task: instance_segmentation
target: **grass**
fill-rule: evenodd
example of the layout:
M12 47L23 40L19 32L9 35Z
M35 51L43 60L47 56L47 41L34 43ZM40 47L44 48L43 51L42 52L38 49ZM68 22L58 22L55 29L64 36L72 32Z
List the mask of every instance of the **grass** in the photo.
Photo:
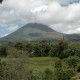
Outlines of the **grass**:
M9 63L11 59L13 63L14 61L15 63L15 60L19 62L18 65L19 64L24 64L24 65L26 68L26 70L33 70L34 75L39 76L40 76L40 72L41 74L45 72L43 71L47 68L49 68L53 73L54 71L54 63L56 59L57 58L47 57L31 57L33 58L29 58L29 63L25 64L25 62L21 63L20 63L17 58L1 58L2 61L9 61ZM26 60L27 60L27 59L26 58Z
M28 66L26 67L26 71L28 69L28 70L33 70L34 75L36 75L36 76L40 76L40 73L43 73L46 68L49 68L54 73L54 70L55 68L54 68L54 64L56 60L59 58L56 58L56 57L31 57L31 58L29 58L29 63L27 63L25 64L25 62L24 61L22 61L23 63L20 63L20 64L23 64L24 66ZM2 61L8 61L8 60L12 60L13 62L15 62L15 60L18 61L18 58L4 58L2 57L2 58L0 58ZM65 60L62 60L62 65L65 65ZM73 77L73 80L75 78L77 79L76 77L77 76L77 77L80 77L80 76L77 75ZM67 69L67 66L63 66L63 69L65 69L66 68ZM22 60L24 59L22 58ZM25 59L28 60L28 59ZM27 58L27 57L26 57ZM20 59L20 58L19 59ZM18 64L19 64L19 63Z
M3 61L7 61L7 58L3 57L0 57L1 60Z
M40 71L38 72L42 71L42 72L47 68L52 69L50 70L54 70L54 63L56 59L57 58L47 57L32 57L34 58L30 58L29 61L28 67L29 69L33 69L35 71ZM2 61L7 61L9 59L7 58L0 58ZM12 58L12 60L16 60L16 58ZM26 65L27 65L27 64L26 63Z
M34 60L38 60L45 61L43 60L47 61L50 60L48 61L55 60L55 58L51 57L31 57L33 58L29 58L34 61Z
M52 69L50 70L54 70L54 66L55 58L47 57L32 57L34 58L30 58L30 62L29 66L31 67L28 67L34 69L35 72L35 70L39 71L43 71L47 68Z

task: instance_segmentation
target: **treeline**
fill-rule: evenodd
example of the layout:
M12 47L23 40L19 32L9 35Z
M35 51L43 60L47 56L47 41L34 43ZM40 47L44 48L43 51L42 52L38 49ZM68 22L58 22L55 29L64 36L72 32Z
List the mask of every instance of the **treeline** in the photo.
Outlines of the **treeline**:
M18 42L4 46L0 46L0 56L5 56L5 58L8 54L8 50L7 52L8 49L6 48L12 47L16 49L22 50L26 52L26 54L30 57L49 57L47 56L53 57L57 57L61 59L66 58L70 56L79 56L80 58L80 43L78 43L74 42L74 44L63 40L59 40L61 41L58 41L54 43L55 42L52 43L44 41L36 43L32 43L30 42L26 43L22 42Z
M16 42L13 46L18 49L23 50L25 50L28 54L28 56L33 57L47 57L48 56L62 58L60 59L66 58L70 56L75 56L73 55L80 56L80 48L79 50L80 46L78 49L75 42L75 45L69 45L72 44L68 42L63 40L61 40L59 41L54 43L46 42L32 43L28 43Z

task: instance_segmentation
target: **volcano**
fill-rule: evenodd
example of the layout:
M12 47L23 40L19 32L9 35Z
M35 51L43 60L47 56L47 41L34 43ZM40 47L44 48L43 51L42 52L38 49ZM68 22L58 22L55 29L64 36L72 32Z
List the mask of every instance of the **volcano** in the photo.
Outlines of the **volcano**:
M27 24L16 31L12 33L7 36L0 39L0 42L7 42L12 41L10 42L19 41L31 41L45 39L50 39L57 40L62 38L63 36L63 34L56 31L52 29L45 25L36 23L31 23Z

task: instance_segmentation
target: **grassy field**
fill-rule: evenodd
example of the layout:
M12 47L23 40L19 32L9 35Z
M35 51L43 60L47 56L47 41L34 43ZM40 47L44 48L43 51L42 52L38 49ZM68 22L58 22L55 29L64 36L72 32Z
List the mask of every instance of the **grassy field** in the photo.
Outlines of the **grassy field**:
M51 70L53 73L54 71L54 63L56 59L57 58L45 57L32 57L34 58L25 59L29 61L26 63L23 61L20 62L18 59L14 58L1 58L2 61L6 61L6 62L10 63L14 64L13 63L15 64L13 66L15 65L16 66L22 64L20 65L24 65L25 68L26 66L26 70L32 70L34 75L39 76L40 76L40 74L44 73L45 69L47 69L47 68ZM17 64L14 62L17 61L18 61ZM22 60L23 60L23 59L22 58ZM11 62L11 60L12 60L12 61ZM9 61L10 62L8 62L8 61ZM23 67L24 66L22 66L22 67Z
M55 63L57 60L60 60L59 58L56 57L29 57L29 58L26 57L26 59L25 58L23 59L23 58L21 60L19 60L20 58L0 58L2 61L5 61L11 64L12 63L12 64L15 64L13 66L19 66L19 68L22 68L23 66L22 65L24 65L24 67L26 67L26 70L32 70L34 75L39 76L41 77L42 75L41 74L43 74L46 69L48 69L51 70L54 73L55 70L55 67L54 66L55 66ZM66 62L65 61L67 59L61 60L62 63L62 67L65 70L69 67L66 66ZM23 71L22 73L24 73ZM26 62L25 61L26 60ZM19 66L19 65L21 65ZM25 59L25 60L24 59ZM9 61L9 62L8 61ZM27 62L27 63L26 62ZM20 66L21 66L21 67Z
M40 71L46 68L48 68L53 69L54 67L54 63L56 60L56 58L48 57L31 57L33 58L29 58L29 62L28 67L30 68L37 69L35 70L39 69L37 70L42 69ZM8 58L1 58L0 59L3 61L8 61ZM15 58L9 58L10 59L14 61L17 59Z
M54 58L52 57L33 57L25 60L28 60L28 63L24 65L27 65L28 70L29 69L33 69L33 71L38 72L42 72L47 68L48 68L53 71L54 71L54 66L55 62L59 59L55 57ZM10 60L8 61L12 60L13 61L17 61L17 59L16 58L0 58L2 61L6 61L7 63L8 59ZM67 68L65 66L62 67ZM63 65L66 63L62 62L65 63Z
M54 68L54 66L55 58L47 57L32 57L34 58L30 58L30 65L29 63L30 68L33 68L34 70L43 71L47 68L51 69L52 71Z

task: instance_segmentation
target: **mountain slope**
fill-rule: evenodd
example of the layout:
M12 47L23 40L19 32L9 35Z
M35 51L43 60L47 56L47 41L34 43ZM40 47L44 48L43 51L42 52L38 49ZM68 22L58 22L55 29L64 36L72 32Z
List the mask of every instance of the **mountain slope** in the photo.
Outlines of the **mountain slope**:
M29 41L35 40L39 39L37 40L42 39L51 39L56 40L62 38L63 34L60 33L53 30L47 26L42 24L34 23L30 23L26 25L16 31L9 35L1 39L0 38L0 43L2 41L3 42L16 41L23 41L28 40Z
M80 34L66 34L65 37L70 41L80 41Z

